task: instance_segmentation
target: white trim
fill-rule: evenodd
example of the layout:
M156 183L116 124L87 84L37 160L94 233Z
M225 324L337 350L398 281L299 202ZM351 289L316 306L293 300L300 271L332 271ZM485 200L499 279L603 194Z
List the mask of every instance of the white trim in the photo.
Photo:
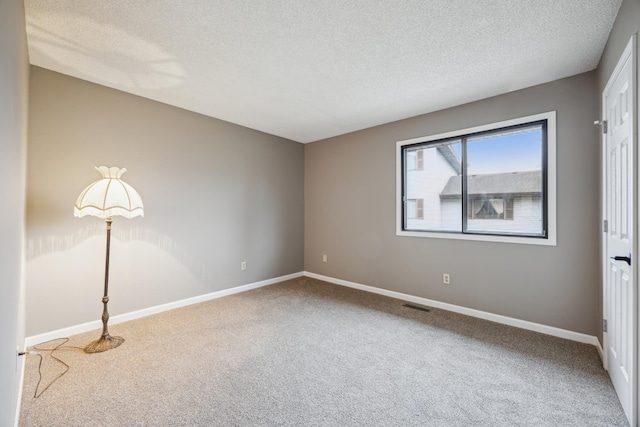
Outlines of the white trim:
M321 275L305 271L304 276L324 281L343 286L361 290L402 300L449 311L502 324L541 333L582 343L598 346L599 344L597 337L554 327L491 313L456 305L397 292Z
M512 243L532 245L557 246L557 212L556 188L557 184L556 173L556 110L543 113L459 130L439 134L415 138L396 142L396 236L482 241ZM414 231L407 231L403 230L402 206L403 202L402 183L403 178L402 161L402 147L406 145L451 138L464 135L538 121L547 119L547 204L548 238L542 238L516 237L518 236L466 234L458 232L447 233Z
M115 316L110 319L111 325L141 318L166 311L243 292L304 276L360 290L449 311L545 334L600 347L599 352L602 351L597 337L553 327L451 304L370 286L309 272L305 271L236 287L178 301ZM50 340L65 337L102 328L101 320L86 323L25 338L25 348Z
M215 299L247 291L304 276L302 272L298 272L292 274L222 290L173 302L110 317L109 324L112 325L141 318L174 309ZM51 340L78 334L102 328L102 320L94 321L61 329L25 338L25 346L28 347Z
M608 250L607 233L604 228L604 220L608 225L607 206L607 199L606 178L608 171L607 162L607 138L605 133L601 138L601 165L600 174L601 218L600 251L601 249L601 273L602 313L600 321L600 326L603 340L602 345L603 351L602 355L603 367L608 372L608 354L605 350L608 346L608 335L604 328L604 322L608 317L608 297L607 293L608 257ZM605 93L603 89L601 96L601 120L606 120L607 114L605 110ZM601 126L600 131L602 136L603 129Z
M17 398L17 405L15 417L14 427L19 427L20 416L21 408L21 404L23 393L24 380L26 361L26 355L20 356L21 360L21 366L19 386L19 390Z
M605 353L601 344L599 340L597 340L596 347L597 350L600 358L603 364L603 367L606 371L606 367L604 364L604 357Z

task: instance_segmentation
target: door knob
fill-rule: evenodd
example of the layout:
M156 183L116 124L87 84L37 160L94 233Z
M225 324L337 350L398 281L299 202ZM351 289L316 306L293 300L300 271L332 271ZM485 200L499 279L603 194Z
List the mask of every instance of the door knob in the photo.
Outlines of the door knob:
M615 256L610 258L613 259L617 261L624 261L629 265L631 265L631 254L628 255L630 256Z

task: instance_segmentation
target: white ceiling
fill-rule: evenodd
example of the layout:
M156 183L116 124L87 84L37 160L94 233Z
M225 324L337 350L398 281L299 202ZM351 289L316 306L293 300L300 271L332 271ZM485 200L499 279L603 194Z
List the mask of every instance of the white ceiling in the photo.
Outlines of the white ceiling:
M622 0L314 0L190 0L186 1L68 0L25 0L30 63L41 67L300 142L310 142L454 106L592 70L597 65Z

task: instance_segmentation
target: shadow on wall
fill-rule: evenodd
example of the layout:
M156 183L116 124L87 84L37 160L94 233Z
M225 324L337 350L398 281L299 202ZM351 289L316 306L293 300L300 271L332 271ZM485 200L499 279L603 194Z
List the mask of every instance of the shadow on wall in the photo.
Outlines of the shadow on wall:
M185 248L168 235L148 228L138 227L123 227L123 222L114 222L111 234L113 239L123 243L136 242L143 242L148 243L164 251L190 271L193 276L203 283L210 284L214 282L214 276L211 263L207 264L191 255ZM102 236L106 239L105 223L98 220L94 224L85 226L76 230L60 236L49 235L45 236L29 237L26 246L26 256L28 262L41 256L54 253L67 251L96 236Z

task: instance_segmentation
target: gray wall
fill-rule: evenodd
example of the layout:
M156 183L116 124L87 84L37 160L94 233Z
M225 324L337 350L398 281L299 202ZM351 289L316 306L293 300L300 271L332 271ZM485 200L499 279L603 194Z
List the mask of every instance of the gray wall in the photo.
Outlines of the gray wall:
M601 112L601 95L621 55L630 39L633 34L637 34L640 30L640 0L624 0L621 6L602 56L597 70L599 105ZM598 319L602 318L602 290L599 295L598 310ZM598 336L602 343L602 330L600 329ZM636 52L640 67L640 55L637 50Z
M305 145L305 270L332 277L592 335L598 333L597 308L600 289L598 271L598 191L599 187L598 168L599 144L598 129L592 124L598 115L598 97L595 71L570 78L445 110ZM461 129L543 112L557 110L557 147L558 243L556 247L405 237L395 236L395 151L396 141ZM442 273L450 273L452 285L442 284ZM328 254L328 263L322 263L322 254Z
M74 218L73 204L83 188L101 177L92 167L98 165L127 167L123 178L139 192L145 204L145 217L132 219L114 218L110 276L110 314L115 315L303 271L303 145L32 66L30 85L30 110L27 193L27 336L100 319L104 270L105 223L94 217ZM246 261L249 269L240 272L241 261Z
M605 86L631 36L638 33L640 29L640 0L623 0L606 45L597 69L599 90L599 95L601 94Z
M25 158L27 134L28 63L23 3L19 0L2 0L0 4L0 198L2 202L0 228L0 317L0 426L13 426L16 413L22 362L17 359L16 346L22 347L24 340L24 284L23 275L24 257L23 253L25 196L24 190L25 180Z

